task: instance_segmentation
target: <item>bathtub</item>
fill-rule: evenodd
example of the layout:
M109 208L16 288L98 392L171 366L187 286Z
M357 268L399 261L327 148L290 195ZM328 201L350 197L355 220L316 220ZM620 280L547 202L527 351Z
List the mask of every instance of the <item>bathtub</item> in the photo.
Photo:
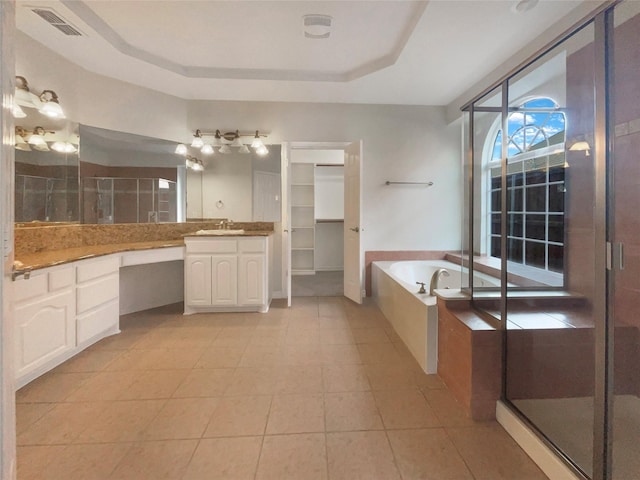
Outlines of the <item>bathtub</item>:
M425 261L381 261L372 263L372 292L375 302L424 371L429 374L437 373L438 321L436 297L428 294L418 294L417 281L424 282L428 293L431 276L438 268L445 268L449 273L449 277L441 276L437 288L459 290L462 284L467 284L467 269L457 264L442 260L427 260ZM497 285L496 281L485 275L479 274L479 278L474 278L474 284L478 286Z

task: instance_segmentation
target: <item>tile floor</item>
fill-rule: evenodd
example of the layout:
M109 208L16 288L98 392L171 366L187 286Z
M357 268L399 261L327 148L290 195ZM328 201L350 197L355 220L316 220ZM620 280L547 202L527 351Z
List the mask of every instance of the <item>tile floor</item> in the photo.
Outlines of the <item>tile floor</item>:
M344 271L318 271L313 275L294 275L291 280L293 297L339 296L343 295L344 289Z
M122 334L105 339L17 392L18 480L181 479L367 480L416 479L453 480L521 480L546 478L497 423L475 423L467 418L438 377L423 374L381 313L371 303L360 307L340 297L295 298L292 309L273 306L268 314L203 314L184 317L179 304L121 317Z

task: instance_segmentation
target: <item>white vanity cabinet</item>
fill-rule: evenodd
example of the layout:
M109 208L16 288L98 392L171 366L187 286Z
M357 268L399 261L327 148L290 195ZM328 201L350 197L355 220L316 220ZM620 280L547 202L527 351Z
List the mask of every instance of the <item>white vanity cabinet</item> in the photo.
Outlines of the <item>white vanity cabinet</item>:
M77 325L76 339L78 346L94 343L97 337L101 338L103 332L115 333L119 332L119 276L120 258L114 255L76 262L76 303Z
M241 236L235 237L193 236L185 238L186 249L185 266L185 315L199 312L268 311L271 298L270 282L271 236Z
M49 362L72 353L76 343L75 302L74 273L72 265L33 272L29 279L19 278L14 282L15 316L16 328L14 332L15 349L14 366L17 380L47 366Z
M119 332L119 285L118 281L119 256L110 256L84 260L63 265L33 271L28 279L19 276L13 284L14 292L16 329L14 330L15 360L14 368L16 383L18 388L58 365L88 346L102 338Z

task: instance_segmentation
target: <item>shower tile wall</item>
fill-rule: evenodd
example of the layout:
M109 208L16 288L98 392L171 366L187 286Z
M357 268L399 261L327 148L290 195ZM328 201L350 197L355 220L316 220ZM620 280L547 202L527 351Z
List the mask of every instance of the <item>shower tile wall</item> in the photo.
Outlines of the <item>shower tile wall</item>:
M614 375L616 394L630 393L640 396L640 376L636 370L640 360L640 216L637 209L640 204L640 81L640 14L636 14L633 18L617 26L614 35L614 87L615 95L613 108L615 121L614 162L614 179L615 183L614 200L615 221L614 242L623 242L625 254L624 269L616 273L615 282L614 311L616 328L615 343L616 358ZM619 350L627 355L618 355Z

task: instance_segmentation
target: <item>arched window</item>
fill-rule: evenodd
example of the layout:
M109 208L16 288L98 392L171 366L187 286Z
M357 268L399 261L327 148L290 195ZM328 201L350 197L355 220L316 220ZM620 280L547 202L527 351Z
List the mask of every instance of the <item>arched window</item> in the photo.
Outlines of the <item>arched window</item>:
M565 146L565 115L554 101L548 98L536 98L510 110L506 139L508 160L507 165L507 258L510 262L562 274L564 262L564 238ZM488 201L491 226L488 233L490 256L501 257L500 237L501 233L500 213L501 209L501 163L503 132L500 130L487 140L493 142L489 150L490 159L487 165L489 177L489 196Z

